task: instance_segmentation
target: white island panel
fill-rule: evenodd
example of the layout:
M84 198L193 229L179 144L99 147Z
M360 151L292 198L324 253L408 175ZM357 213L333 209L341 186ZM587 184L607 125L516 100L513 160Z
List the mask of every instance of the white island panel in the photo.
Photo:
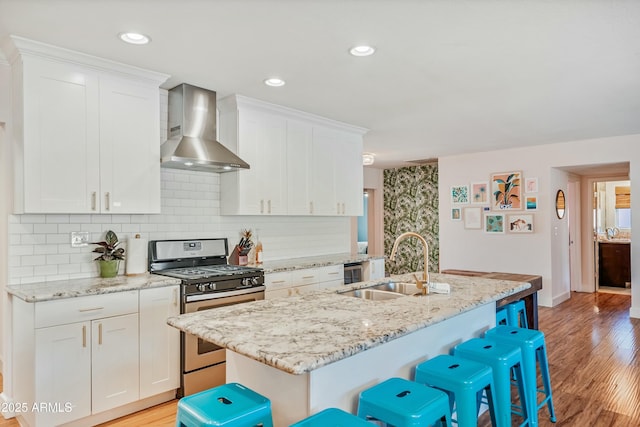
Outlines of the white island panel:
M489 303L446 320L346 358L300 375L293 375L227 349L227 381L241 383L271 399L275 426L286 426L329 407L336 407L356 414L358 398L360 392L380 382L392 377L400 377L413 380L416 365L440 354L448 353L452 347L468 339L481 336L483 332L495 325L495 303ZM364 335L368 327L365 321L361 321Z

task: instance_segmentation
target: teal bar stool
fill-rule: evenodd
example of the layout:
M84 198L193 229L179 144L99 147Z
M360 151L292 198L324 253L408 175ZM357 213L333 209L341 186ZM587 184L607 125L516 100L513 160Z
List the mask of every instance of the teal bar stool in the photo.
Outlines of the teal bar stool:
M508 312L506 307L500 307L502 308L497 308L496 315L496 325L507 325L509 324L508 319Z
M205 427L214 426L237 427L273 427L271 408L270 400L263 396L237 383L230 383L181 398L178 404L176 427Z
M372 427L372 424L356 416L336 408L328 408L311 416L293 424L289 427Z
M358 408L358 417L365 419L378 420L396 427L412 427L425 426L444 423L447 427L451 427L451 416L447 394L439 390L401 378L391 378L360 393Z
M489 366L457 356L445 355L439 355L416 366L415 381L445 391L449 397L449 407L452 412L455 404L455 409L457 422L460 427L477 426L477 420L480 403L483 393L487 394L487 401L493 426L508 427L497 424L495 407L496 401L492 370Z
M511 326L525 328L529 328L525 304L523 300L521 300L511 303L506 306L508 318L508 325Z
M556 423L556 418L553 403L546 347L543 333L539 331L535 330L510 326L497 326L485 332L485 338L500 342L519 346L521 350L524 368L527 398L526 400L529 406L529 413L530 425L534 427L538 425L538 412L546 403L550 416L550 421ZM538 389L537 380L537 375L538 367L539 367L543 385L543 389ZM545 395L542 401L538 403L538 393Z
M501 425L512 426L512 413L522 417L523 421L519 426L523 426L529 423L528 406L526 399L526 384L524 376L523 363L520 347L512 344L501 343L481 338L475 338L458 345L454 349L454 355L490 365L492 369L494 382L496 389L496 415ZM515 375L520 401L520 406L512 405L511 388L511 377L512 369Z

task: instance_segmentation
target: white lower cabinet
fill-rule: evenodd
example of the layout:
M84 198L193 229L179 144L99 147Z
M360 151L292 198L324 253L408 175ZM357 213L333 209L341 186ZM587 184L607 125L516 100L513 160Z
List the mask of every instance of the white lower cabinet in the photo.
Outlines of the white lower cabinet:
M379 258L377 259L370 259L364 263L364 270L363 279L364 281L375 280L380 279L385 277L385 258Z
M165 322L168 317L179 315L179 286L173 286L140 290L140 309L140 395L141 399L180 387L179 365L180 355L179 330L170 326Z
M14 368L13 372L14 400L28 403L30 412L16 415L24 426L52 426L74 421L105 412L179 387L179 331L165 324L167 317L179 314L178 286L166 287L31 303L14 298L12 303ZM31 411L34 405L49 404L43 411Z
M62 406L63 410L50 413L36 413L34 425L58 425L91 415L91 351L89 337L92 322L80 322L71 324L36 329L35 334L35 385L37 402L49 402ZM17 383L16 388L20 388L21 383Z

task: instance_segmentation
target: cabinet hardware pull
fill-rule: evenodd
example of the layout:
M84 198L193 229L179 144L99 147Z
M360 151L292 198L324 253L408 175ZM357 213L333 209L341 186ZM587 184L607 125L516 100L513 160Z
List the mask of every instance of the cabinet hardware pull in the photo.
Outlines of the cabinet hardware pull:
M310 214L313 214L314 212L313 206L313 202L310 202Z
M280 281L273 281L272 284L275 284L284 283L287 281L283 280L278 280Z
M342 203L342 214L345 214L345 203Z
M98 326L98 344L101 345L102 345L102 323L99 323Z
M105 210L109 211L110 209L110 194L111 193L107 192L105 194L105 201L106 207L105 205Z
M173 292L173 305L176 306L177 306L178 301L177 294L177 289L174 289Z
M86 325L83 325L82 330L82 339L83 345L82 343L83 348L86 348Z
M270 215L271 213L271 200L268 200L267 204L268 208L268 211L267 211Z
M304 276L301 278L306 279L311 279L315 277L316 276L311 275L313 276Z
M264 212L264 200L260 200L260 213L263 214Z
M93 307L95 308L79 309L79 312L84 312L95 311L104 309L104 307Z
M91 209L92 211L96 211L96 204L97 198L96 200L97 195L96 192L92 192L91 195Z
M340 214L340 203L337 203L337 213Z
M327 274L332 275L336 275L340 273L338 272L330 272Z

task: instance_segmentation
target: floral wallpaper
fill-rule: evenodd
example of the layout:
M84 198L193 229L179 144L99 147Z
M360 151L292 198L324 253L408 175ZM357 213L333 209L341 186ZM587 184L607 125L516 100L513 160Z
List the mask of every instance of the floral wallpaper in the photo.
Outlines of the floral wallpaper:
M437 162L419 166L384 170L384 246L385 254L389 256L396 237L405 232L410 231L416 232L425 238L429 246L429 271L437 272L439 267L438 172ZM423 257L422 246L417 238L408 238L400 243L395 263L386 259L385 269L390 274L404 273L423 270Z

